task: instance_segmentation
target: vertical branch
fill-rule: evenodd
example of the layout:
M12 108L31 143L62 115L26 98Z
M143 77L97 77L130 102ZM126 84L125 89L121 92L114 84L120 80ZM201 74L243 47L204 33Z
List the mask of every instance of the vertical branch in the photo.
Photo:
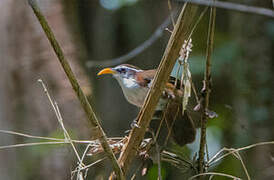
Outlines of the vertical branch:
M104 150L111 161L116 175L117 175L118 179L125 179L121 169L112 150L111 149L107 141L107 138L102 128L99 123L94 111L88 101L75 77L75 76L67 60L66 59L62 50L46 20L37 4L36 0L28 0L28 2L41 25L57 56L70 82L88 118L90 124L93 128L97 130L98 138Z
M122 152L119 158L119 162L125 174L129 169L131 163L135 156L138 151L138 148L142 140L149 125L151 119L154 113L154 111L164 88L165 84L168 80L169 76L176 61L179 55L180 50L184 41L188 38L190 29L198 6L193 5L185 4L179 16L176 24L169 41L163 56L154 79L153 84L147 96L143 106L140 111L138 117L138 124L139 128L133 128L129 136L129 139L126 145L123 146ZM111 175L109 179L114 179Z
M199 173L204 173L205 169L204 164L205 164L204 159L205 154L206 136L206 125L208 117L208 112L209 100L211 88L211 56L213 51L213 47L214 31L215 26L216 8L211 7L210 14L209 24L208 33L207 43L206 62L206 68L204 76L203 86L202 93L203 97L202 102L202 106L201 127L201 131L200 144L199 157L198 162L199 160L198 169Z
M173 29L175 27L175 23L173 14L171 13L170 16L170 17L172 21ZM168 5L169 11L172 12L172 6L170 0L168 0Z

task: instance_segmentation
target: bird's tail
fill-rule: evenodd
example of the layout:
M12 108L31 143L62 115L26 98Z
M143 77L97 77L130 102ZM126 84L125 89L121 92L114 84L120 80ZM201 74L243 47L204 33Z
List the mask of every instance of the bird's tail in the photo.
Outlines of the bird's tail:
M178 145L183 146L186 144L193 142L195 139L196 133L196 129L194 123L192 119L187 111L182 112L182 104L174 101L170 101L167 105L167 106L163 115L166 120L166 121L168 128L168 133L172 138Z

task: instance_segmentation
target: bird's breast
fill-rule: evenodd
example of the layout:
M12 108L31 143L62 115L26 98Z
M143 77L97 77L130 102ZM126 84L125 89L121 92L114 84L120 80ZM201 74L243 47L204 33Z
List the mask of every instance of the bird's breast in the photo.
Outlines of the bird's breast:
M130 103L139 107L142 107L143 104L147 93L148 93L149 88L145 87L133 87L129 89L128 88L124 88L123 91L126 98Z
M145 100L147 94L149 90L149 88L145 87L133 88L130 90L126 90L128 89L123 90L125 96L127 100L127 101L136 106L141 107L142 107L143 104ZM157 105L156 110L163 110L165 107L167 103L167 99L160 98L160 99Z
M119 83L122 89L123 93L126 98L128 102L138 107L142 107L143 104L145 100L147 94L149 90L150 86L141 86L137 83L131 79L124 78L123 80L119 79L118 80ZM165 106L167 102L167 100L162 98L160 98L159 102L156 108L156 110L162 110Z

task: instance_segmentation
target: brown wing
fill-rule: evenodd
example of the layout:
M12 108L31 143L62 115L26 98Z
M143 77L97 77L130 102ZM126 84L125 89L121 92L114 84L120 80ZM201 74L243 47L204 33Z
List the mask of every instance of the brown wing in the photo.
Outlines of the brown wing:
M175 83L176 79L172 77L171 76L168 83L166 83L166 84L162 98L169 98L169 102L167 106L164 110L165 111L164 115L168 126L168 129L171 129L171 135L174 141L181 146L183 146L186 144L193 142L195 139L196 134L196 130L195 125L192 119L187 110L183 113L182 110L182 104L183 92L180 88L180 81L177 82L177 86L175 88Z
M136 74L136 78L138 82L139 82L141 86L146 87L150 84L155 75L156 71L154 68L153 70L149 70L138 72Z
M136 75L137 82L138 81L142 83L139 83L143 86L147 86L152 80L154 77L156 73L156 69L151 69L153 70L146 70L141 72L137 72ZM169 81L166 85L167 89L172 90L174 90L175 89L174 85L176 80L174 77L170 76ZM176 88L178 90L180 87L180 81L178 81L177 84ZM137 68L135 69L140 69L134 66L125 64L128 65L126 66ZM141 76L138 75L142 74L141 75Z
M167 106L164 111L165 111L164 115L168 126L168 129L171 129L171 135L175 142L180 145L182 146L188 143L190 143L194 141L196 134L196 130L193 121L189 115L187 111L185 111L183 115L182 112L182 103L183 91L179 89L180 85L178 81L177 86L176 88L175 85L175 78L170 77L168 84L167 82L163 94L162 98L169 98L169 102ZM156 73L156 69L152 69L154 70L148 70L136 73L136 78L139 82L141 86L146 87L150 84L154 77Z

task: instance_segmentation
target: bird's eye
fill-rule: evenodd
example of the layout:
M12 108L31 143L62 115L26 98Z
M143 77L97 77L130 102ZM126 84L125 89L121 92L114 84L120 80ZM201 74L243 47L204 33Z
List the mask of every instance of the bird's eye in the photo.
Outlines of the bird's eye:
M124 68L120 68L119 71L121 73L125 73L126 71L126 69Z

